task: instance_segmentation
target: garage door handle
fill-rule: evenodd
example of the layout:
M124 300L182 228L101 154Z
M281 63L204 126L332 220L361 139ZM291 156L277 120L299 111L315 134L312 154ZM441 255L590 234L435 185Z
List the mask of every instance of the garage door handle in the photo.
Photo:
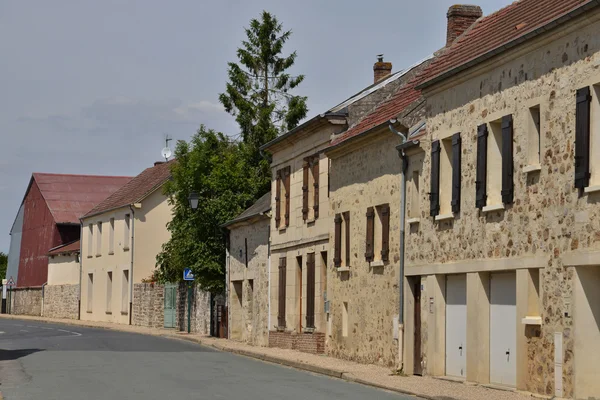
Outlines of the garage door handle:
M506 353L506 355L510 355L510 350L507 350Z

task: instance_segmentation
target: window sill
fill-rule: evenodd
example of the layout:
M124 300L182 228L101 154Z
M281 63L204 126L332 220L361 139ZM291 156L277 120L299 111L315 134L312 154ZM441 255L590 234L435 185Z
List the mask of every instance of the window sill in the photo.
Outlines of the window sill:
M542 324L542 318L539 316L528 316L524 318L521 321L523 325L537 325L541 326Z
M438 215L435 217L435 221L442 221L447 220L454 219L454 214L452 213L448 214L444 214Z
M92 310L88 310L87 312L86 310L86 313L91 314L94 312Z
M411 218L407 220L408 224L411 225L420 223L420 218Z
M589 186L584 189L584 192L587 193L591 193L600 192L600 185L596 185L592 186Z
M338 267L337 270L339 272L346 272L350 271L350 267L348 266L344 266L346 267Z
M539 164L533 164L535 165L530 165L524 166L522 170L524 174L525 173L529 173L541 171L541 165Z
M303 328L303 333L311 334L315 332L316 330L316 328L312 327L307 327Z
M315 224L316 220L317 219L310 219L312 220L307 220L306 223L307 226L313 226Z
M112 311L106 311L105 313L108 315L112 315Z
M88 255L87 258L89 259L94 257L92 255Z
M288 227L283 227L285 228L278 228L278 232L281 234L286 232L287 228Z
M108 255L114 255L114 251L110 251L109 250Z
M277 332L285 332L285 326L277 326L276 329Z
M125 247L123 247L123 251L128 251L131 249L127 246Z
M498 211L505 210L505 208L504 204L499 204L501 205L492 205L483 207L481 211L484 213Z
M378 260L370 263L370 266L373 267L380 267L384 266L384 261L382 260Z
M128 315L128 312L126 311L121 311L121 315Z
M96 254L95 257L101 257L101 254Z

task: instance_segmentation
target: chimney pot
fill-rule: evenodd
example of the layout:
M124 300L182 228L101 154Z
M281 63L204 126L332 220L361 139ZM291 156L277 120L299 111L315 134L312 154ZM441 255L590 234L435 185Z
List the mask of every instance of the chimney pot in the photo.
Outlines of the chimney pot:
M165 163L165 161L156 161L155 163L154 161L154 166L157 166Z
M381 80L391 75L392 67L392 62L384 62L383 54L378 54L377 59L378 61L374 64L373 68L374 74L374 84Z
M473 23L483 15L482 9L478 6L474 5L466 5L458 4L450 7L447 13L447 38L446 47L450 46L454 41L473 25Z

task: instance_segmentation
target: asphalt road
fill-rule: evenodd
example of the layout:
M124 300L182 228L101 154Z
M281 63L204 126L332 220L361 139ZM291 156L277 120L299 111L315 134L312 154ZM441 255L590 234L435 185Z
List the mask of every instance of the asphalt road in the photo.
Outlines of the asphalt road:
M0 389L6 400L38 400L155 399L298 400L338 399L351 400L409 400L414 398L267 363L210 349L197 344L180 340L106 330L16 320L0 320Z

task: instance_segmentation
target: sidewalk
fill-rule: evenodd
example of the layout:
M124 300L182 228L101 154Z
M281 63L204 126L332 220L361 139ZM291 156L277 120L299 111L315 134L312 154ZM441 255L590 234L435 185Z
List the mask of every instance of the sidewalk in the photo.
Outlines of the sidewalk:
M316 355L275 348L256 347L237 342L198 335L190 335L172 330L141 327L98 322L56 319L36 317L5 315L0 315L0 318L43 321L51 323L59 323L87 327L110 329L127 332L175 338L196 342L216 349L312 372L405 394L409 394L428 399L441 400L474 400L478 399L493 400L521 400L532 399L531 394L513 391L496 390L484 387L428 377L392 375L390 369L375 365L367 365L338 359L322 355Z

